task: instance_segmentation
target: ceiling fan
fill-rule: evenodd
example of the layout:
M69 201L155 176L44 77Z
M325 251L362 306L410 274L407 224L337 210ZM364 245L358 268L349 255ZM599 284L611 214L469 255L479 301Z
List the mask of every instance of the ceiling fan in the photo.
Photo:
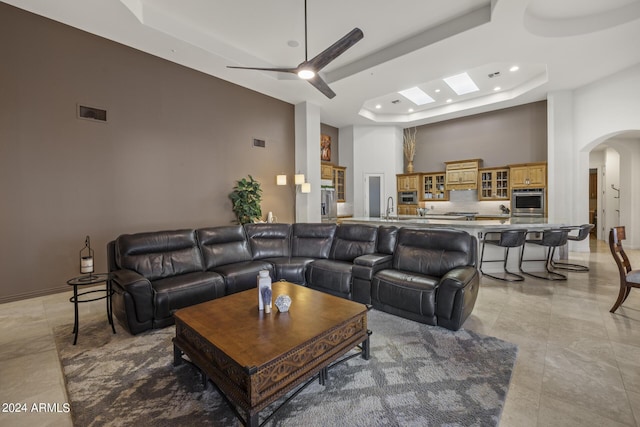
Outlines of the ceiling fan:
M226 66L229 68L254 70L283 72L296 74L302 79L306 80L326 96L331 99L336 95L318 73L326 66L352 46L363 38L363 33L359 28L355 28L322 52L310 60L308 60L307 47L307 2L305 1L305 6L304 10L305 18L305 60L294 68L270 68L252 67Z

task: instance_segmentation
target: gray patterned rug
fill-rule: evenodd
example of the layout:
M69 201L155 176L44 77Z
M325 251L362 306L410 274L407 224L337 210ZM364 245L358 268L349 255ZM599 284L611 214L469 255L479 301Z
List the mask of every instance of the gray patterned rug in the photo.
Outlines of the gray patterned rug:
M498 424L516 357L517 347L513 344L464 330L453 332L442 328L425 325L373 310L368 315L368 324L373 333L371 340L371 359L367 361L357 357L330 370L328 383L321 387L316 381L286 405L269 421L268 426L330 426L339 425L362 426L493 426ZM132 336L118 328L115 336L104 322L83 325L77 346L72 345L71 326L55 329L55 337L65 379L75 426L120 426L143 425L166 426L234 426L241 425L211 385L204 388L195 369L186 363L174 369L171 339L175 332L173 327Z

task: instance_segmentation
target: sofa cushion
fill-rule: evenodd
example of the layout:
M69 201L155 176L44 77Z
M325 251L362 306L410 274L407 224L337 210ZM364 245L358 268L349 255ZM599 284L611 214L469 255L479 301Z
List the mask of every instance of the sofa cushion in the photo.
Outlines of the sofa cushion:
M393 226L380 226L378 230L378 235L377 252L384 254L393 254L395 247L397 238L398 228Z
M389 269L378 271L372 281L372 300L375 306L383 309L390 308L415 314L432 320L429 323L436 325L436 290L440 279L421 274Z
M306 275L307 285L311 288L320 290L338 296L350 298L351 294L352 263L347 261L332 260L326 259L321 259L314 261L307 266Z
M359 256L376 252L377 236L378 227L358 224L343 224L337 227L330 251L329 258L331 259L350 262Z
M153 280L175 276L203 270L203 263L193 230L176 230L172 231L164 231L120 235L115 243L116 263L120 269L133 270L148 279Z
M225 295L225 286L223 278L219 274L212 272L195 272L152 281L152 286L155 292L155 296L154 319L160 319L172 316L173 312L178 309L221 297Z
M244 224L246 234L248 239L253 259L259 259L279 257L289 257L291 248L291 225L287 224L261 223Z
M319 259L324 258L328 258L337 226L333 223L296 223L292 225L292 248L291 255L295 257L314 258Z
M266 258L262 260L272 264L274 268L274 272L275 280L284 280L293 283L304 285L306 284L305 272L308 264L309 264L315 260L313 258L293 257L277 257L273 258Z
M414 229L402 228L398 231L397 242L393 259L393 269L417 273L435 277L441 277L453 268L476 264L476 248L475 239L466 232L452 229Z
M245 233L242 225L236 225L234 226L226 226L205 228L196 230L197 238L203 254L205 270L211 270L219 266L241 262L248 261L252 259Z
M212 270L224 276L226 294L230 294L257 287L257 277L260 270L268 270L273 281L274 278L273 265L265 260L251 260L217 266Z

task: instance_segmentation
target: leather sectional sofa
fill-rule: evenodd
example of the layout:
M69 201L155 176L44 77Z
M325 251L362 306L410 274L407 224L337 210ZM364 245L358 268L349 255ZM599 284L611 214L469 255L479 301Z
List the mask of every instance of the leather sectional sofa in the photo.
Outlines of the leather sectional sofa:
M416 229L354 224L307 223L285 224L268 224L264 223L130 234L122 235L108 244L108 263L114 291L113 308L115 316L125 329L133 334L173 324L173 313L178 309L255 287L259 270L269 270L272 280L284 280L366 304L372 304L374 308L417 321L456 330L460 328L473 309L479 286L476 239L464 231L441 229Z

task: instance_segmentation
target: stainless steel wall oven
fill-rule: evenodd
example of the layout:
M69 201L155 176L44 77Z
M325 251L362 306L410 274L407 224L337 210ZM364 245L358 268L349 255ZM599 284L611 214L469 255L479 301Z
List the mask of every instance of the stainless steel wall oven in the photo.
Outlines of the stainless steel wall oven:
M398 192L398 204L417 204L418 202L417 191L406 191L402 192Z
M511 212L512 216L537 217L543 217L545 213L545 190L540 188L538 189L515 189L512 191L511 206Z

